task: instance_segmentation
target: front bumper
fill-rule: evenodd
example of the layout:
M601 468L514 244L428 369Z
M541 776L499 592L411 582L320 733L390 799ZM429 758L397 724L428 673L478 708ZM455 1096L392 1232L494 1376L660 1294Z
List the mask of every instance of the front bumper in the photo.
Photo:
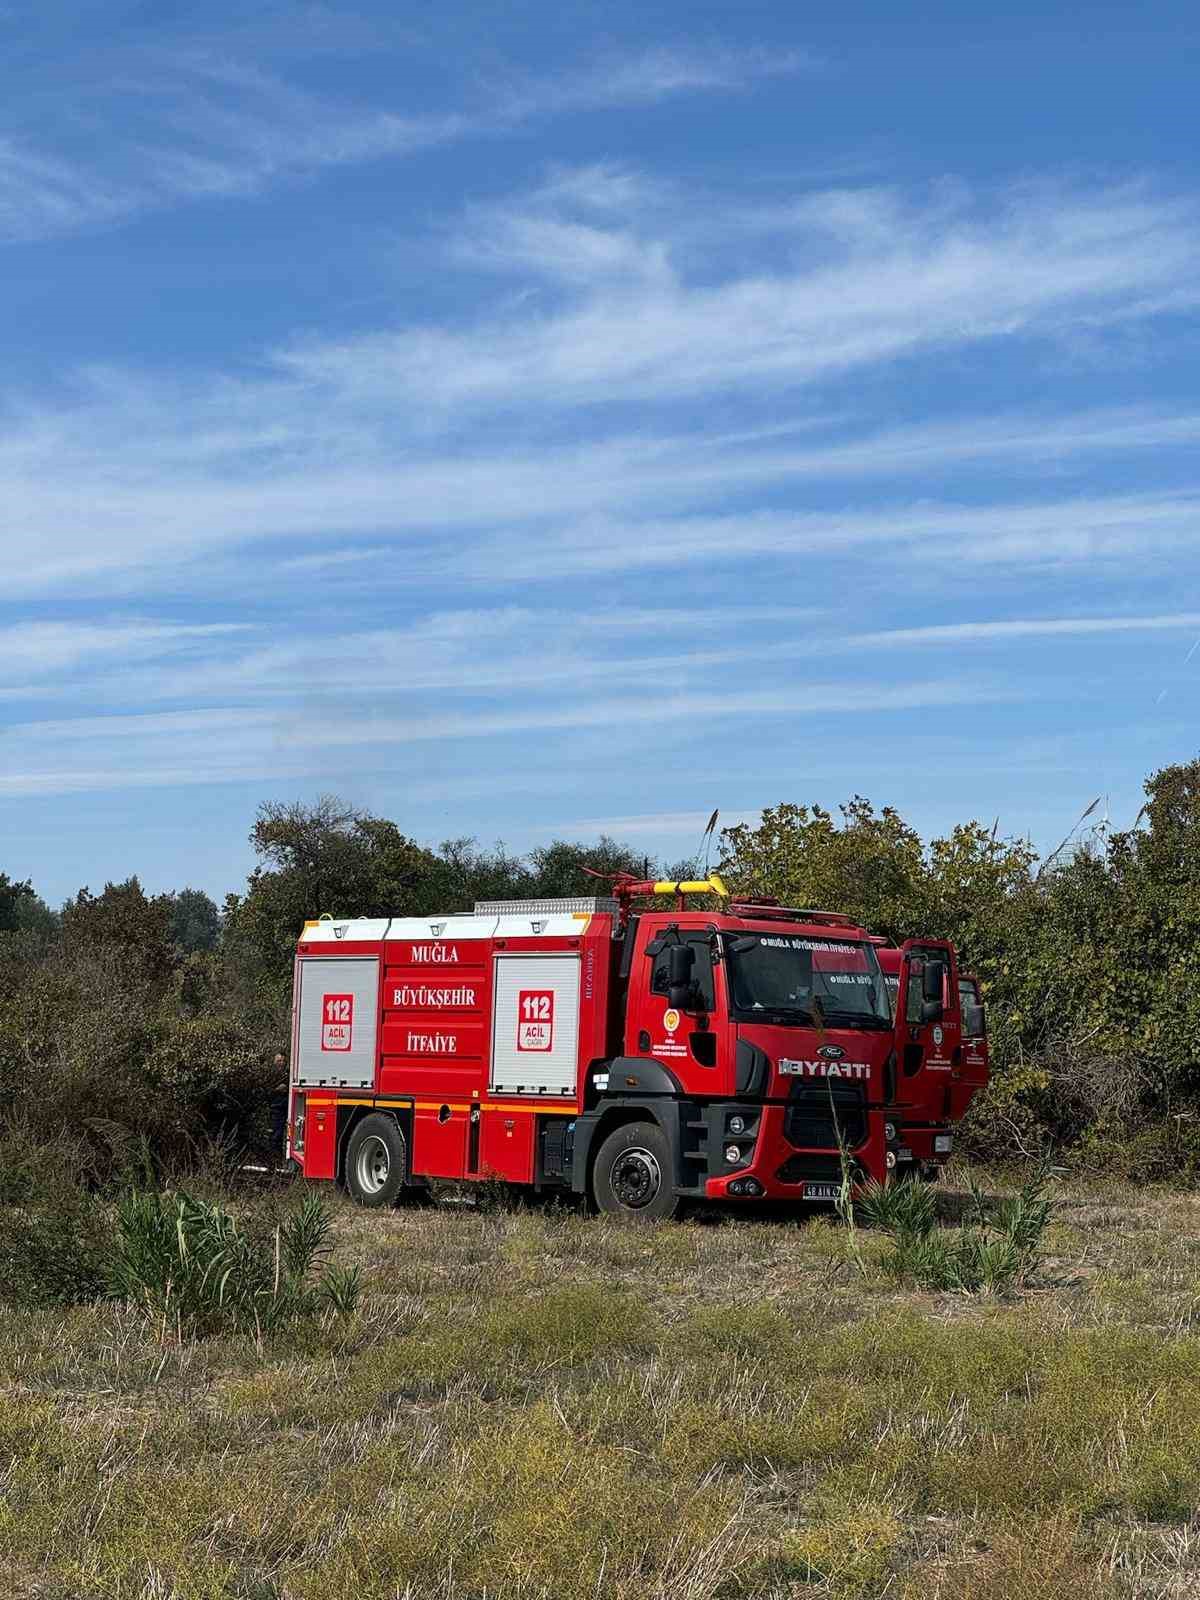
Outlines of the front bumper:
M918 1126L898 1124L898 1143L910 1153L912 1161L921 1164L945 1164L950 1158L954 1142L947 1126Z
M707 1198L725 1200L793 1200L828 1203L840 1189L843 1177L841 1152L835 1147L798 1145L786 1136L789 1106L784 1103L753 1103L729 1102L707 1106L707 1172L702 1191ZM865 1115L865 1135L847 1148L846 1155L860 1182L873 1178L882 1183L888 1176L887 1147L881 1114L872 1111ZM730 1120L739 1116L747 1123L743 1135L730 1132ZM735 1147L739 1153L736 1161L728 1159ZM747 1193L746 1180L754 1180Z

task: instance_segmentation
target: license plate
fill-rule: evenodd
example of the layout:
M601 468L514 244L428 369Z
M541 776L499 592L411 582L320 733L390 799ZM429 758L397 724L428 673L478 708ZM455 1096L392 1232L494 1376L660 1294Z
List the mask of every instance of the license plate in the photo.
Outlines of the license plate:
M810 1182L806 1184L803 1198L808 1201L821 1202L836 1202L841 1194L841 1185L832 1183Z

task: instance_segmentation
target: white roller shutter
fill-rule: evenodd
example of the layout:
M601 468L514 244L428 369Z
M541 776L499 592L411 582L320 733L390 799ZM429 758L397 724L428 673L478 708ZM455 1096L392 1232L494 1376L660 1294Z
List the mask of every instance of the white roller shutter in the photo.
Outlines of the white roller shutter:
M299 960L300 1003L295 1082L309 1086L374 1087L377 1054L379 962L377 958L315 958Z
M577 954L508 955L495 958L494 1010L490 1088L493 1092L572 1097L576 1092L579 1024L580 964Z

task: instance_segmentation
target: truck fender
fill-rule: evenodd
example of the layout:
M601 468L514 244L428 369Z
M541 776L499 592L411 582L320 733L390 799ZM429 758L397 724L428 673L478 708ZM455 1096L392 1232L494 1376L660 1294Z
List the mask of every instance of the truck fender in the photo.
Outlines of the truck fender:
M590 1174L593 1155L608 1134L625 1123L642 1120L655 1122L667 1139L672 1155L672 1167L677 1185L681 1175L679 1112L674 1102L664 1103L663 1099L640 1099L629 1097L604 1096L594 1110L582 1114L575 1122L571 1185L573 1192L587 1194L590 1186Z
M682 1085L669 1069L656 1059L644 1057L616 1057L608 1067L608 1084L606 1095L601 1097L599 1106L603 1106L606 1097L635 1096L648 1094L678 1096L682 1095Z

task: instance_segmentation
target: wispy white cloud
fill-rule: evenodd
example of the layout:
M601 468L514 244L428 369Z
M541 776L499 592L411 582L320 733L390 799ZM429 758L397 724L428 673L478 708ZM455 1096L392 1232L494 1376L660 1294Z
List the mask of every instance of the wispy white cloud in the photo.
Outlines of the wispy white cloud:
M153 621L117 619L109 622L33 620L0 627L0 693L6 685L14 692L36 680L74 674L81 666L109 660L127 664L142 659L164 660L246 631L244 624L178 624Z
M691 558L729 565L754 554L791 558L872 545L882 560L942 560L950 549L959 561L1016 568L1115 560L1136 554L1159 559L1193 548L1200 519L1200 485L1159 492L1004 498L980 505L928 498L879 500L879 492L841 497L837 511L758 509L755 500L809 482L932 477L948 462L1019 459L1027 476L1046 459L1058 467L1122 449L1121 431L1083 417L1063 422L1046 453L1030 429L1028 456L1021 457L1021 440L982 423L973 450L964 423L908 430L902 448L877 450L871 434L845 446L782 451L723 448L703 434L667 439L626 438L537 452L388 453L352 442L346 459L305 461L304 441L318 425L289 414L284 402L283 448L248 455L224 444L198 460L204 418L188 407L173 414L181 433L164 435L137 405L37 420L0 443L0 577L12 593L105 581L144 589L160 574L248 543L343 540L335 549L281 557L321 566L364 567L372 584L469 578L495 583L667 568ZM1195 427L1193 419L1164 419L1159 437L1164 448ZM1155 425L1150 419L1130 431L1127 449L1154 449ZM744 504L738 511L697 510L735 496ZM344 546L347 537L363 537L369 557ZM260 417L246 432L267 432Z
M625 816L596 817L557 823L554 829L556 835L595 837L602 834L623 839L640 837L669 838L698 845L711 813L702 810ZM761 810L720 812L719 827L725 828L743 824L756 825L761 817Z
M139 203L140 192L137 186L76 165L55 155L29 150L11 138L0 137L0 241L26 241L107 222L131 212Z
M883 646L888 648L921 645L952 645L982 643L1002 643L1029 638L1081 638L1111 635L1166 632L1192 632L1200 628L1200 611L1142 616L1087 616L1063 618L1032 618L966 622L887 630L852 635L849 640L857 647Z
M776 52L759 49L736 49L718 45L706 48L659 47L631 55L612 55L580 71L566 71L551 78L542 77L521 83L513 79L501 87L501 102L513 116L525 118L553 111L616 108L655 104L681 94L700 92L736 93L747 90L766 79L823 71L823 64L817 55L795 50Z
M371 104L314 93L215 45L145 55L116 79L104 79L91 87L91 114L98 123L111 122L110 132L90 158L6 137L0 119L0 241L24 241L71 231L187 200L256 196L273 185L335 168L400 157L466 139L503 136L539 119L585 110L641 106L688 93L745 91L759 79L809 69L807 57L718 49L683 52L656 50L612 59L584 70L490 86L486 97L464 94L459 110L418 114L392 104Z
M0 443L0 580L20 590L100 581L152 583L154 572L270 540L321 541L325 550L289 549L285 560L372 571L375 561L346 546L361 538L392 582L402 571L478 581L653 569L699 553L714 561L871 545L890 552L938 553L953 539L967 561L1042 565L1173 549L1194 535L1197 502L1191 484L1155 494L1013 494L983 506L947 503L942 469L971 462L1003 464L1027 478L1123 453L1176 449L1200 439L1200 416L1145 408L945 419L886 429L821 414L827 381L850 370L881 371L925 352L973 349L1006 337L1053 339L1081 318L1120 321L1143 307L1147 291L1196 295L1200 217L1190 205L1142 190L1009 190L988 198L945 189L921 201L899 191L831 192L778 203L774 231L790 244L769 275L714 254L699 279L678 255L670 208L655 207L630 173L597 167L553 174L520 204L471 214L466 239L532 280L555 285L555 306L500 307L468 326L417 325L347 341L309 340L263 355L257 377L161 380L113 368L79 373L73 403L53 407L10 396ZM775 424L718 433L694 423L696 402L722 403L732 392L777 402ZM653 407L654 428L599 433L594 406L635 402ZM813 509L805 491L858 479L894 485ZM419 563L386 557L400 546L420 552ZM708 212L716 246L723 230L720 207Z
M311 709L274 710L231 705L184 712L70 718L11 724L7 735L8 769L0 775L0 796L14 797L108 787L222 782L288 774L329 772L330 752L359 750L358 766L370 766L369 752L400 746L440 744L531 733L566 734L637 727L672 727L688 719L704 719L707 724L786 715L788 719L856 715L877 718L904 708L957 706L1013 699L1012 687L977 681L898 682L890 678L877 683L800 683L658 695L590 696L565 705L532 698L523 703L396 716L359 706L336 715ZM97 748L109 758L96 762Z
M965 646L991 646L995 651L1025 639L1079 640L1200 631L1200 613L1011 618L852 632L836 614L797 607L731 605L723 608L569 611L497 606L408 616L403 627L352 631L271 629L138 624L94 630L79 624L33 624L0 632L0 698L14 704L24 699L74 698L82 685L90 698L115 712L126 706L236 706L251 725L276 729L289 722L301 702L311 716L320 705L351 709L363 698L363 662L370 662L370 695L441 705L440 723L480 696L480 685L502 684L505 697L537 703L599 689L605 693L646 685L771 683L781 670L805 680L834 660L938 646L961 656ZM52 735L74 736L77 723L53 722ZM102 719L88 724L101 733L127 724ZM144 720L133 726L147 733L172 724ZM1012 685L1020 681L1020 661L1007 657ZM207 710L188 736L207 726Z
M575 294L553 311L503 313L467 329L424 326L344 341L300 343L282 359L297 379L365 399L408 390L449 408L665 399L745 387L791 387L930 351L979 346L1003 337L1057 337L1085 319L1092 327L1146 314L1152 297L1168 293L1176 305L1197 304L1196 268L1200 258L1200 214L1193 205L1125 188L1100 192L1007 192L996 205L938 194L923 204L891 191L813 195L776 211L776 229L800 260L712 281L712 269L695 281L672 273L671 241L623 228L598 226L519 207L470 226L460 248L487 251L529 273L537 261L530 240L555 236L546 274L577 279ZM615 261L641 263L628 280L613 272ZM722 236L718 211L709 220L715 237Z

